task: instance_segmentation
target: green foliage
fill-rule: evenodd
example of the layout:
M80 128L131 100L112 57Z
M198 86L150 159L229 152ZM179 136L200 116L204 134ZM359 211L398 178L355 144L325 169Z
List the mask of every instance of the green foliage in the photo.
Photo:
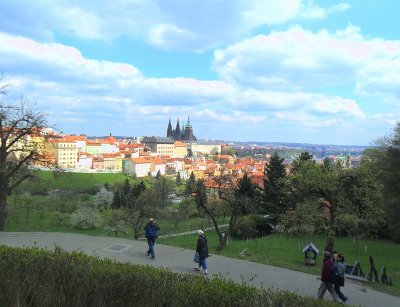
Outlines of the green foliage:
M189 178L186 183L186 194L190 195L196 191L196 180L195 176L193 172L191 172L191 174Z
M254 220L253 216L247 215L248 216L239 217L236 222L232 230L232 236L236 238L247 239L256 237L258 232L256 228L255 218Z
M265 167L264 174L267 176L264 180L264 199L263 204L264 208L264 212L268 214L279 214L283 212L287 209L287 203L285 200L287 191L286 188L286 172L285 167L283 163L284 159L279 157L280 156L275 151L269 162Z
M372 170L376 177L383 186L383 208L385 211L388 225L390 230L390 234L394 242L400 243L400 171L400 122L397 122L396 126L394 127L392 135L380 139L376 141L376 147L370 150L365 153L362 161L364 165Z
M37 248L23 249L0 246L0 296L4 306L115 306L250 306L316 306L334 306L332 302L318 300L311 297L303 297L287 291L279 291L268 289L259 290L249 285L240 285L220 277L210 279L191 274L178 274L165 269L158 269L147 266L134 265L127 263L120 263L110 260L104 260L79 253L68 253L58 248L53 251L42 250Z

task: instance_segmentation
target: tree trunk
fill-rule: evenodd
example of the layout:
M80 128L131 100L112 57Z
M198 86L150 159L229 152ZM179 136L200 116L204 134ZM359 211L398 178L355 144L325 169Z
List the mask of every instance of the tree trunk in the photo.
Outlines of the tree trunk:
M2 189L0 192L0 231L5 231L7 212L7 196L6 192Z

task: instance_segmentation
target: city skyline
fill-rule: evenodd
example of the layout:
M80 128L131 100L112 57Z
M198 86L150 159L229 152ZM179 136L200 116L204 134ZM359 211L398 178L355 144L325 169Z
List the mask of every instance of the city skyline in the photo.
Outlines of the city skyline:
M165 135L168 121L190 117L196 136L200 139L216 139L238 141L281 142L347 145L369 145L374 140L391 132L400 115L400 40L397 32L400 22L396 16L400 8L399 1L314 1L310 0L254 1L132 1L96 2L10 1L0 0L0 71L4 82L11 85L6 101L17 101L21 95L49 115L49 123L68 133L94 135Z

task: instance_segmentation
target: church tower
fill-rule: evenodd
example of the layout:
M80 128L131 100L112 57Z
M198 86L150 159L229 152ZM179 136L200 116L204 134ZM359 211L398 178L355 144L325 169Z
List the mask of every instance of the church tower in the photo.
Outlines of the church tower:
M179 123L179 117L177 120L176 128L174 132L175 132L174 139L176 140L180 140L181 138L181 131Z
M184 134L185 136L185 140L190 141L195 141L197 140L193 133L193 129L191 124L189 116L187 122L185 126L185 130Z
M169 118L169 122L167 130L167 137L172 137L173 132L171 122L171 121Z

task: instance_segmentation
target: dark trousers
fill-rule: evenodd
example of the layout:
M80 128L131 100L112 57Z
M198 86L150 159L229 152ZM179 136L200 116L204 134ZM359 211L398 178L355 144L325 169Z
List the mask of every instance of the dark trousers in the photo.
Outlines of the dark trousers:
M147 238L148 246L149 248L147 252L149 255L150 253L152 257L155 257L154 250L155 238Z
M334 287L334 289L336 293L339 297L341 300L346 301L347 299L347 297L340 291L340 287L341 287L339 283L335 282Z

